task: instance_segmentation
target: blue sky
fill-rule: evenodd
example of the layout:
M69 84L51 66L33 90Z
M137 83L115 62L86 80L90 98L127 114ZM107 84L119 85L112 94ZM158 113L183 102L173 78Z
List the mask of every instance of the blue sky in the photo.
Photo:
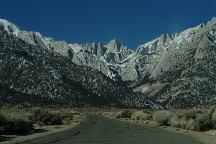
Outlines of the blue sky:
M57 40L65 40L73 43L98 42L100 41L105 43L114 38L118 39L121 43L135 49L138 45L151 40L159 36L164 33L171 33L178 32L190 27L198 25L200 23L206 22L216 15L216 0L1 0L0 17L8 20L16 24L19 28L24 30L41 32L43 35L52 37Z

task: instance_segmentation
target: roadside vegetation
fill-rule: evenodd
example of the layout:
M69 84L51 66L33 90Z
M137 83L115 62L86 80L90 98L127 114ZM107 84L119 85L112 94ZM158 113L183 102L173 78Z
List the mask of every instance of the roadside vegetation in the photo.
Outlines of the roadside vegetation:
M122 118L126 118L126 119L139 121L141 120L145 122L146 123L154 123L155 125L162 126L168 126L190 130L201 131L206 131L216 129L216 109L213 108L209 109L198 109L178 110L155 110L157 111L151 110L124 110L119 112L115 114L116 119Z
M127 109L121 110L114 108L72 108L74 109L66 108L43 108L37 107L39 108L0 108L0 135L26 135L33 134L39 130L45 127L57 127L63 125L69 125L77 122L77 117L82 117L82 115L95 114L102 114L108 116L115 116L116 119L123 119L132 121L137 122L144 122L142 123L158 126L167 126L184 129L198 131L206 131L216 129L216 109L212 108L208 109L197 109L175 110L137 110Z
M12 113L0 112L0 134L25 134L31 132L33 129L33 125L32 120L31 122L27 116L20 113L10 112Z
M31 108L27 109L23 108L24 109L18 108L1 108L0 111L0 135L24 135L31 134L37 131L36 129L40 129L43 126L66 125L70 124L73 120L75 115L79 115L77 113L70 109L60 109L60 110L48 108Z
M30 117L31 120L36 124L37 124L41 126L46 125L58 125L67 124L72 120L73 120L74 113L70 111L54 110L46 109L42 109L38 108L40 109L35 109Z

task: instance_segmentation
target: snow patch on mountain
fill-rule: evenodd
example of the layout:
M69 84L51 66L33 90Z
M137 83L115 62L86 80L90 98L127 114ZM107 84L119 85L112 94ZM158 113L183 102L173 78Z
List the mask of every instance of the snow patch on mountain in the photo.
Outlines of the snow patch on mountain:
M69 44L69 45L75 53L79 53L82 49L82 47L78 44Z
M18 36L19 32L20 32L19 27L18 29L15 25L4 19L0 19L0 28L2 25L4 29L9 33L11 33L15 35L16 36Z

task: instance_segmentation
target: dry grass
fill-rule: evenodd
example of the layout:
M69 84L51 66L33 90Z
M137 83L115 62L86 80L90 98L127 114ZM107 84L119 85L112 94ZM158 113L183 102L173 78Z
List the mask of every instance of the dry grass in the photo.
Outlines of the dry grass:
M131 118L131 116L133 112L132 110L124 110L117 112L115 116L116 116L117 120L119 118Z
M134 120L145 120L143 121L147 120L151 120L152 119L152 115L144 112L145 111L138 110L140 111L136 111L132 112L131 119Z
M216 129L216 110L212 115L212 120L213 128Z

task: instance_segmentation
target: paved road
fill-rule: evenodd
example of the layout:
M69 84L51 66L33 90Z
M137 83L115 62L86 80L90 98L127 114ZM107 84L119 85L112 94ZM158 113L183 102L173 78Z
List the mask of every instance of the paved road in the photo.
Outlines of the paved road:
M201 142L196 141L191 137L187 135L175 133L170 132L162 129L146 127L147 126L140 126L124 123L117 121L98 116L89 116L79 125L71 129L61 133L54 134L50 136L44 137L30 142L22 143L25 144L201 144Z

